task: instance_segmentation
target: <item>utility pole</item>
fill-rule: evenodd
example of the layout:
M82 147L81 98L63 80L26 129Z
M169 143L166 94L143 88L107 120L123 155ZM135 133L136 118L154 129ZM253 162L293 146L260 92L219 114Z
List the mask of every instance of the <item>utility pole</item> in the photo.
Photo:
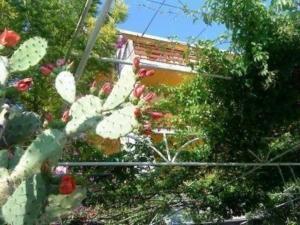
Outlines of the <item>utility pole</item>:
M100 13L98 17L93 31L90 35L84 52L80 62L75 73L75 79L78 80L80 79L81 75L82 75L88 60L91 52L96 42L97 38L98 35L101 29L104 24L112 5L113 1L114 0L106 0L103 7L102 12Z

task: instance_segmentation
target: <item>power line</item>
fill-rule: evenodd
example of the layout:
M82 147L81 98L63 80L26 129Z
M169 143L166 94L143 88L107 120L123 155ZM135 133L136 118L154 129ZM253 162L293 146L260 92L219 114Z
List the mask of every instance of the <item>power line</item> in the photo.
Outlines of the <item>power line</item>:
M169 7L182 10L182 7L181 7L167 3L163 4L168 7ZM161 2L154 0L144 0L146 1L157 4L161 4Z
M75 166L73 167L80 166L91 167L95 166L108 167L121 167L142 166L149 166L158 167L169 166L173 167L173 166L196 167L260 167L258 168L265 167L288 167L293 166L297 167L300 166L300 163L294 162L289 162L267 163L242 163L228 162L224 163L204 162L61 162L57 165L62 166Z
M160 6L159 6L154 14L147 25L142 34L142 38L148 30L151 25L158 14L160 10L165 4L166 0L162 1L164 2L161 2Z
M157 16L162 7L165 5L166 0L165 0L161 2L160 1L160 5L157 9L148 23L145 28L141 36L139 37L143 37L146 33L150 27L154 20ZM127 57L126 59L129 59L134 51L134 48L133 48L130 53Z

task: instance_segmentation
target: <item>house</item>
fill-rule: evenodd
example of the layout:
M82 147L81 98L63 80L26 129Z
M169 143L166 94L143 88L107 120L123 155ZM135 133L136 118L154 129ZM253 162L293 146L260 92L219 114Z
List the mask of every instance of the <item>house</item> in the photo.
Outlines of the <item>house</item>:
M120 60L132 62L135 57L140 57L142 66L148 68L155 69L155 75L151 77L143 79L143 83L148 86L166 85L171 86L176 86L192 78L194 73L190 66L188 64L197 60L193 52L193 48L185 42L175 41L160 37L149 35L143 35L143 34L125 30L119 30L120 34L126 41L124 45L120 48L118 50L115 57ZM122 68L123 64L118 64L119 70Z
M187 43L178 41L173 41L165 38L149 35L143 35L143 34L125 30L119 30L120 37L122 37L114 59L108 58L102 58L102 60L107 61L114 62L116 66L116 70L120 72L124 66L124 65L132 63L135 57L139 57L141 60L141 66L144 68L155 69L155 75L143 79L140 81L148 87L155 87L160 85L173 86L177 86L185 82L191 80L195 75L195 73L188 64L196 61L196 57L193 52L193 47ZM105 140L98 137L89 138L92 145L101 146L102 151L107 154L118 152L121 147L119 141ZM175 132L169 129L164 125L162 125L163 128L154 130L152 137L153 142L160 142L163 137L163 133L173 134Z

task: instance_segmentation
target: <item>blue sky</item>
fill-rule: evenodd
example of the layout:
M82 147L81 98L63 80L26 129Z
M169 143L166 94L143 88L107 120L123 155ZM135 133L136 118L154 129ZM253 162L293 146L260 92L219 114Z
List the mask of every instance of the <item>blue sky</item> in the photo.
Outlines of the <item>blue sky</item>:
M186 4L192 9L199 10L203 4L203 0L166 0L165 5L161 9L157 16L147 31L146 34L154 35L168 38L171 37L183 41L189 41L191 37L198 37L201 39L214 39L225 32L225 27L218 25L208 26L204 24L204 22L200 20L193 22L193 18L186 15L182 12L181 7L182 7L181 3ZM128 17L126 21L118 26L119 28L137 32L143 33L147 25L156 11L160 6L159 2L164 0L124 0L128 6Z

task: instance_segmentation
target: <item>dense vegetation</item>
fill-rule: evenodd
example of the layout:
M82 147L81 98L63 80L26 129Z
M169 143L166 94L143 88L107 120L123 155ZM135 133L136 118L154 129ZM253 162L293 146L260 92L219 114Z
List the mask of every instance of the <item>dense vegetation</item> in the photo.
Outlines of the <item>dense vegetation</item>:
M175 154L179 147L187 141L196 137L202 140L195 145L178 155L178 161L245 162L298 162L300 120L299 102L300 74L300 24L299 1L283 0L272 1L252 0L207 0L201 14L184 9L197 19L202 18L208 23L223 23L228 29L228 37L231 42L230 51L221 51L210 42L199 42L196 48L198 63L191 65L197 68L198 74L192 82L176 89L162 88L167 98L155 106L172 114L174 127L179 133L171 138L169 145L171 154ZM81 211L69 219L75 221L90 220L103 222L107 224L163 224L164 219L180 214L184 218L202 222L244 215L259 219L258 224L299 224L298 203L299 187L299 169L286 167L255 168L236 167L228 168L190 168L180 167L138 168L134 167L122 168L95 168L88 169L74 169L74 173L86 173L82 178L89 187L89 196L83 204ZM41 35L50 41L51 54L45 62L50 62L62 57L66 52L79 15L83 5L81 1L60 1L28 1L27 5L18 1L6 1L1 5L0 16L0 27L8 27L23 31L23 36ZM135 151L129 152L124 151L109 157L102 154L98 149L84 141L78 141L68 150L64 160L96 161L159 161L147 143L147 138L135 145ZM56 113L61 109L48 97L54 93L47 91L47 84L36 68L32 71L38 84L32 91L36 93L33 100L27 95L28 105L36 111L50 111ZM112 44L115 38L114 24L124 18L123 6L113 13L115 20L108 21L94 53L100 55L113 53ZM91 81L91 75L100 68L106 68L107 64L100 64L92 58L88 67L83 85ZM71 59L78 63L78 53L83 50L87 35L83 31L73 49ZM231 79L226 80L207 77L207 74L220 75ZM90 19L86 25L87 31L92 23L96 6L95 4ZM164 142L155 145L158 150L164 151L166 147Z

